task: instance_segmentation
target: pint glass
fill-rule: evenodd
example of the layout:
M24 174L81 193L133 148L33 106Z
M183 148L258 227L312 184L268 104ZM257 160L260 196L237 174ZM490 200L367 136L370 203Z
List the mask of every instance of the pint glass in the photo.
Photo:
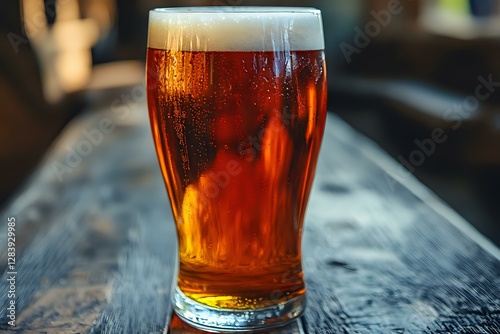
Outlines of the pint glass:
M149 116L158 158L170 201L178 236L179 270L173 300L175 312L183 319L198 328L215 331L249 331L282 325L301 314L305 306L305 288L301 264L301 236L305 212L325 124L327 91L323 33L320 10L310 8L243 7L194 7L150 10L147 58L147 85Z

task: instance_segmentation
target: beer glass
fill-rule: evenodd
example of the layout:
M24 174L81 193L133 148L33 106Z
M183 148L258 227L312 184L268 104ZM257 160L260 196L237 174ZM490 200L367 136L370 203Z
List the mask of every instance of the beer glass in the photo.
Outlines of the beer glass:
M150 121L160 167L163 175L177 229L179 264L177 283L173 298L174 311L185 321L198 328L213 331L248 331L279 326L299 316L305 308L305 288L301 263L301 236L305 212L325 124L327 91L323 33L320 10L310 8L249 7L193 7L189 8L163 8L150 11L147 56L147 90Z

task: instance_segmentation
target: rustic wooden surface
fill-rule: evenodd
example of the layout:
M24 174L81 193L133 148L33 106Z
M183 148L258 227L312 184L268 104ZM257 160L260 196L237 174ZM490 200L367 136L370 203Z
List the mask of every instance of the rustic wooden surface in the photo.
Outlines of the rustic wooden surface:
M118 92L72 123L58 140L37 172L1 213L0 232L0 294L0 331L7 333L153 333L199 333L172 315L169 299L175 264L175 232L148 125L144 100L136 87L123 93L136 97L130 100ZM273 333L500 333L500 251L472 228L376 146L336 117L329 115L324 141L307 216L303 241L304 267L308 291L308 308L301 320ZM17 279L16 286L17 328L7 326L6 267L7 217L16 217ZM85 138L82 132L96 129L105 117L112 122L115 130L103 135L102 142L92 146L92 152L58 179L53 163L65 163L69 151L78 147Z

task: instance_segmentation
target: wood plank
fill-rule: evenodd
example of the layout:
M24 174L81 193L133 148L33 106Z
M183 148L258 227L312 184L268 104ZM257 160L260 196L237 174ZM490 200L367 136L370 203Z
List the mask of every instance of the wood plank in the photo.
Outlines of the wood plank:
M138 103L124 120L107 107L98 114L89 114L71 125L26 187L1 215L0 227L4 230L7 216L14 215L18 219L20 238L26 238L18 250L18 333L77 333L152 333L164 331L171 318L170 293L175 265L175 231L147 122L145 104ZM500 262L497 248L487 241L410 175L400 174L399 167L378 148L337 118L330 115L307 216L303 241L305 274L308 290L308 308L303 319L305 332L314 333L500 333ZM67 156L67 145L77 145L83 140L82 129L94 130L104 118L112 119L115 129L60 182L52 167L54 162L64 163ZM9 329L5 322L5 298L0 300L0 329ZM68 298L53 298L58 295L82 299L81 305L68 306ZM174 317L171 333L193 329L178 324ZM291 326L283 331L295 332L298 327ZM73 323L69 314L80 314ZM50 318L43 315L51 309ZM5 284L5 272L0 285ZM81 295L77 291L91 291Z
M23 324L30 324L29 329L39 331L55 332L67 331L72 333L79 332L83 332L93 325L102 304L105 303L106 299L109 294L109 287L96 285L89 287L78 287L76 290L74 287L54 288L49 290L39 299L25 312L18 318L18 323Z
M305 318L307 332L314 333L443 333L449 332L464 333L500 333L500 263L497 248L477 233L410 175L396 178L400 167L372 143L355 132L337 118L331 117L328 122L321 158L308 211L304 236L304 266L308 290L308 307Z
M18 280L16 288L18 315L16 333L50 329L49 333L82 332L109 332L145 329L155 331L164 327L169 303L169 294L175 246L175 234L168 203L156 160L153 144L145 118L139 126L133 112L145 112L145 104L137 104L137 108L131 108L129 117L122 119L105 107L102 112L85 115L68 128L24 191L1 214L6 217L14 215L17 219L17 234L21 240L29 240L17 244ZM82 136L82 130L93 131L105 117L114 121L115 129L98 145L94 146L91 155L87 156L60 181L53 169L55 161L65 165L69 148L74 149L86 138ZM80 326L70 326L64 314L55 311L68 308L64 299L50 298L54 294L66 288L81 291L97 289L106 293L106 298L98 298L92 306L91 321L81 322L85 302L70 308ZM7 329L5 314L6 299L0 298L0 329ZM51 316L34 317L29 314L47 315L48 310L54 310ZM5 283L5 271L1 285Z

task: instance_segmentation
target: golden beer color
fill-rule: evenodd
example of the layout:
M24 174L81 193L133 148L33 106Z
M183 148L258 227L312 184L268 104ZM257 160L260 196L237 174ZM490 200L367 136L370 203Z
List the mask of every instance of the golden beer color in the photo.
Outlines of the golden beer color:
M280 51L209 51L176 51L148 48L147 61L147 86L149 111L154 140L177 228L180 260L178 286L185 295L200 303L217 308L242 309L260 308L286 301L303 294L305 290L301 265L301 235L305 212L325 123L327 87L324 53L320 50Z

